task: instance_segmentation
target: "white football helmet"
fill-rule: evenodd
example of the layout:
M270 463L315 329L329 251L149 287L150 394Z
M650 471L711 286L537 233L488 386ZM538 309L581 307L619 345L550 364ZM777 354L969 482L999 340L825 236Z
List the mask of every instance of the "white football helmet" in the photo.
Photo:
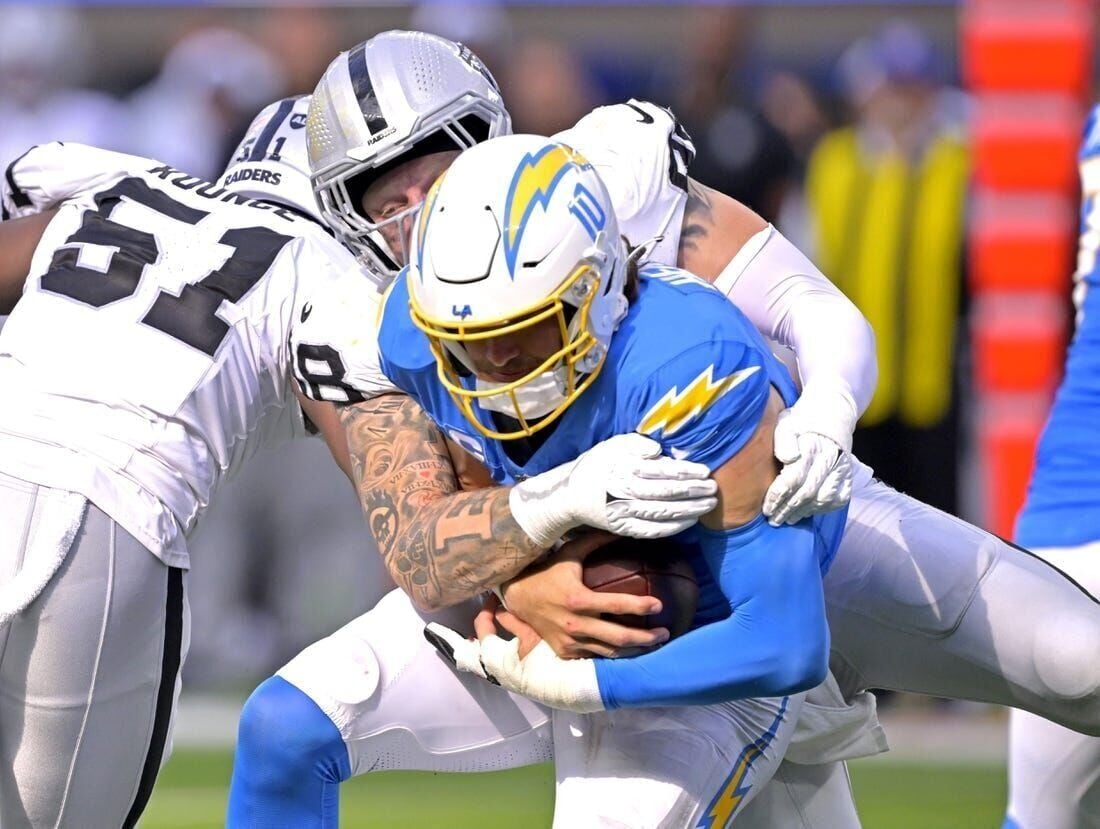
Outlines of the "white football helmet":
M625 279L627 256L610 198L594 168L573 149L539 136L515 135L490 140L463 153L436 183L425 200L411 242L414 249L407 275L412 321L427 334L438 365L438 377L470 422L483 434L496 440L528 436L554 422L596 377L606 357L612 334L626 313ZM512 382L498 383L476 377L466 345L529 329L549 319L556 319L562 345L534 370ZM484 424L474 409L475 402L482 410L501 412L519 423L514 430Z
M407 260L407 241L402 251L392 251L378 230L389 223L404 223L419 206L414 205L377 223L364 215L361 204L363 193L374 180L402 163L439 151L468 148L486 139L511 132L511 122L494 79L480 59L464 46L433 34L389 30L339 55L328 67L313 94L308 123L308 148L314 188L325 220L341 240L387 283Z
M310 182L306 143L306 122L311 96L305 95L282 99L265 107L252 122L220 179L220 184L229 191L254 198L267 200L291 207L319 222L323 221Z

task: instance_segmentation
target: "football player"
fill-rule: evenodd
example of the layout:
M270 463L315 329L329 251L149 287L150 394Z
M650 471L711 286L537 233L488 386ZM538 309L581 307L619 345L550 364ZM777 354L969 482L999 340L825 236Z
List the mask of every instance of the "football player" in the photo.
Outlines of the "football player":
M837 558L824 582L832 638L832 665L850 701L862 687L883 687L1018 705L1081 730L1096 729L1099 678L1082 638L1065 638L1050 620L1053 609L1083 632L1097 632L1096 604L1055 570L967 524L895 493L857 464L853 502ZM841 440L870 396L875 370L870 334L858 312L788 243L745 208L686 179L690 146L667 111L642 102L599 109L560 137L581 151L604 177L628 239L636 244L663 235L649 257L701 273L727 293L762 331L796 348L804 393L776 427L777 448L793 442L810 469L823 460L827 485L840 457L813 436L825 431ZM405 233L399 232L455 151L486 136L508 131L507 115L489 75L468 50L427 35L388 32L335 59L317 90L312 165L327 219L370 262L403 261ZM425 726L422 717L443 707L427 703L435 688L418 669L417 613L402 595L391 595L377 608L301 654L253 695L244 712L234 788L239 803L281 795L301 785L327 792L345 776L394 763L441 769L463 768L463 750L482 768L483 734ZM474 510L451 512L445 504L460 484L484 483L484 472L460 450L464 434L440 436L415 404L390 394L368 399L386 388L371 338L361 336L374 313L317 297L313 343L326 343L328 362L302 381L318 399L340 400L364 505L391 573L422 609L453 605L502 580L532 539L498 523L503 495L486 493ZM612 653L619 641L586 611L596 599L579 584L579 563L562 561L504 585L505 596L562 654ZM255 775L238 773L264 756L280 758ZM299 717L313 725L308 739L292 723ZM836 402L851 397L856 411L847 417ZM1046 653L1044 672L1036 671L1032 653ZM828 487L811 501L820 506L831 503ZM398 755L386 748L396 741L407 749ZM504 557L486 542L503 541ZM784 423L799 429L789 442ZM370 202L389 191L388 204Z
M330 404L312 401L293 390L286 344L293 327L309 317L308 286L332 282L349 301L377 291L362 278L360 264L323 228L310 187L304 139L308 97L277 102L258 115L220 183L210 183L153 160L72 144L48 144L31 149L8 167L3 186L4 222L0 223L0 311L12 313L0 335L0 377L10 391L0 403L0 757L0 826L133 826L141 814L170 743L173 710L188 646L187 539L223 480L257 449L305 433L304 414L331 437L334 453L350 475L343 435ZM674 460L638 464L658 477Z
M0 824L16 826L135 826L170 744L173 710L189 639L187 538L222 480L260 446L304 434L303 410L322 411L306 398L296 403L285 352L286 338L305 301L298 270L321 282L356 273L356 262L322 231L303 169L280 157L277 150L292 139L299 142L308 100L284 100L261 114L223 184L208 183L156 161L58 142L33 148L8 166L3 193L5 307L12 313L0 336L0 376L11 391L0 405L0 677Z
M1082 196L1081 232L1073 298L1077 309L1076 330L1067 357L1065 375L1039 444L1029 492L1017 524L1017 540L1077 580L1095 595L1100 595L1100 516L1094 507L1100 499L1096 486L1096 454L1097 378L1100 367L1098 332L1100 265L1096 259L1100 246L1100 106L1090 112L1080 153ZM1009 775L1009 805L1004 829L1076 829L1100 826L1100 739L1079 734L1023 711L1011 712ZM1067 636L1078 635L1071 629L1065 630Z
M609 196L592 166L573 149L541 137L516 135L493 139L464 152L430 190L414 231L412 263L393 285L383 309L379 338L382 369L400 389L414 398L446 434L459 434L498 484L511 486L512 514L546 547L565 531L544 500L552 490L588 485L570 460L597 443L656 441L665 454L703 464L718 485L718 504L692 533L701 605L692 631L646 654L623 659L558 659L545 641L520 660L518 638L508 643L482 628L480 647L438 624L428 625L431 640L460 667L558 709L606 716L574 719L572 727L584 732L601 729L602 752L619 756L644 743L648 722L629 708L710 704L728 723L708 736L737 756L755 745L759 751L739 782L746 803L784 755L807 691L826 679L829 642L821 580L837 550L847 511L844 507L794 524L769 525L761 513L764 495L776 476L772 437L778 413L798 399L788 371L768 350L755 328L711 285L677 269L651 265L637 270L627 253ZM720 793L728 765L697 751L690 753L697 795L665 818L672 825L691 825L703 818L708 804L702 792Z

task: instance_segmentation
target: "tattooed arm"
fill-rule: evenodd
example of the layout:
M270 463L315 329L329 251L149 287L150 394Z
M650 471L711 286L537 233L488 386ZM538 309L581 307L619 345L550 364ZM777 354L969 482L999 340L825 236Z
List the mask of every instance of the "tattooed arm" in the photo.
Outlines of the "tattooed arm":
M354 480L368 523L390 575L421 610L430 611L453 605L512 578L544 552L513 519L509 507L509 488L499 486L460 493L453 463L443 436L417 403L404 394L389 394L339 409L346 434Z
M682 224L677 265L685 270L713 282L750 237L767 227L767 222L749 208L732 198L688 178L688 196Z

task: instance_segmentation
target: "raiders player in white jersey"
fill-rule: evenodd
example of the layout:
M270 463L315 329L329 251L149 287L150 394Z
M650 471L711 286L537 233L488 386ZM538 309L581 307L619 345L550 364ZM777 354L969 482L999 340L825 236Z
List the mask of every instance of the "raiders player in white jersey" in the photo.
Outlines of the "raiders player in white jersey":
M350 477L346 445L331 403L312 401L292 388L287 344L295 327L310 319L312 294L341 297L355 307L375 307L378 292L353 256L321 225L310 187L304 137L308 97L275 102L255 119L221 181L212 184L153 160L59 142L33 148L6 169L2 197L5 221L0 224L0 311L12 314L0 337L0 378L13 393L0 400L0 826L134 826L170 745L172 715L188 645L187 538L222 482L259 448L303 434L307 420L323 432L339 464ZM529 714L524 738L535 757L548 738L531 727L544 713L529 701L492 688L493 711L507 704ZM304 373L331 362L330 351L298 337L295 357ZM641 462L659 480L662 464L675 463L665 459ZM674 501L683 484L669 479L668 493ZM629 502L625 512L648 509L643 502Z
M414 405L388 393L361 324L368 314L316 297L317 341L331 348L327 373L300 378L318 399L348 402L348 387L368 399L342 408L362 500L390 572L408 595L392 594L372 611L301 654L254 694L244 710L230 815L243 821L301 783L319 782L315 825L328 825L340 779L376 768L462 769L514 765L507 743L429 716L450 706L457 687L418 644L419 612L454 604L508 578L529 559L530 536L505 534L494 522L489 493L454 510L446 506L460 484L485 483L453 440L444 453L439 435ZM825 586L833 638L833 667L849 701L866 687L884 687L1016 705L1094 734L1100 718L1100 670L1091 656L1100 635L1100 613L1094 601L1056 571L987 534L892 491L855 463L855 486L846 536ZM746 208L685 178L690 146L666 110L636 101L598 110L560 138L588 157L605 179L635 245L663 235L655 255L711 279L767 334L795 350L805 393L777 430L777 454L786 461L771 517L798 519L781 507L822 508L843 500L851 429L871 394L875 374L873 342L861 316L801 254ZM386 33L334 61L316 93L311 117L314 182L330 225L370 263L392 267L404 259L408 218L459 147L509 128L499 95L480 62L461 47L433 51L429 36ZM600 621L587 616L594 600L577 582L575 565L561 561L503 585L504 597L562 653L608 655L624 642ZM739 825L765 825L818 768L826 785L836 768L783 763L792 776L762 791L739 819ZM816 763L856 753L864 721L856 715L839 747L795 740L787 760ZM801 815L805 825L850 826L853 815L815 810L813 798ZM328 724L295 733L298 713ZM628 793L653 806L662 795L644 788ZM240 768L241 753L249 760L278 757L255 768ZM460 75L473 82L459 90L447 81ZM501 711L516 737L524 726ZM577 735L565 730L565 746L577 748ZM330 760L318 781L318 758ZM462 70L475 67L485 82Z
M285 343L294 324L308 315L306 284L363 282L357 262L321 227L306 173L303 130L308 98L275 103L258 116L221 184L208 183L157 161L59 142L32 148L8 167L4 178L0 310L12 313L0 336L0 382L9 391L0 398L0 826L100 827L135 826L170 747L173 711L189 639L187 538L222 482L258 449L305 433L303 406L320 425L332 418L327 405L294 398Z

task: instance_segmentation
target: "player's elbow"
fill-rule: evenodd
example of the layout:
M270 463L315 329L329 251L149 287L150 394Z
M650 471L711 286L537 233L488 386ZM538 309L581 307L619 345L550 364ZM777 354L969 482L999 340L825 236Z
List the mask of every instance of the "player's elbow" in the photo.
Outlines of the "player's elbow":
M862 381L860 388L868 390L866 401L862 399L855 401L861 415L870 403L870 397L877 385L878 373L876 336L870 322L861 314L858 322L863 333L863 345L861 353L866 355L862 365Z
M417 584L417 574L404 571L399 567L395 565L391 558L386 560L388 574L393 581L407 596L417 610L423 613L432 613L437 612L458 602L443 594L442 590L433 586L429 579L427 584Z
M824 682L828 672L829 647L827 629L808 635L804 635L781 647L777 647L765 662L766 668L761 679L761 696L784 696L808 690Z
M827 648L822 652L808 650L804 653L789 655L777 666L772 678L774 689L770 696L783 696L806 691L822 683L828 674L828 656Z

